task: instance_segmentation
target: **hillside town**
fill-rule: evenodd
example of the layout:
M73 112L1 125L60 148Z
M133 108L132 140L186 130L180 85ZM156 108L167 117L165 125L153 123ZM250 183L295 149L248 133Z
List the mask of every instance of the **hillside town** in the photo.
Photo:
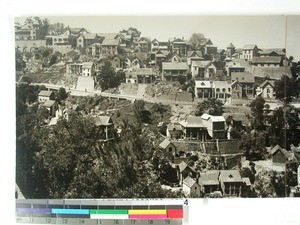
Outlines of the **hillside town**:
M206 37L201 33L190 34L190 38L176 37L166 40L159 40L154 37L146 37L136 28L126 28L116 33L96 33L84 27L70 27L61 23L52 24L49 20L36 17L26 19L24 24L15 23L16 79L16 185L25 198L161 198L202 197L217 198L240 197L250 198L259 197L300 197L300 78L300 63L294 61L293 56L287 55L285 48L265 48L254 43L246 43L242 46L237 46L229 39L227 49L221 49L214 45L214 37Z

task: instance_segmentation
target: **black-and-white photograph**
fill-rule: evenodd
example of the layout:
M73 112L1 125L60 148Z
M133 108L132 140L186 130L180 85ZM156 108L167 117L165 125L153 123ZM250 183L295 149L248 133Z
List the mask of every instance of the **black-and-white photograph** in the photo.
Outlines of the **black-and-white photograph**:
M250 198L300 197L300 67L299 26L300 16L138 16L38 16L14 17L16 116L16 199L54 199L134 198Z

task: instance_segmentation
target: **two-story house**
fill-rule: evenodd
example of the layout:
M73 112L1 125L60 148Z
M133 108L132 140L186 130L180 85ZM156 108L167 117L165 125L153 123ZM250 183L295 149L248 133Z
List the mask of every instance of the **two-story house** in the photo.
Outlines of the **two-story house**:
M227 46L226 53L226 57L231 58L232 58L235 53L235 46L231 43Z
M147 37L141 37L135 44L137 48L138 48L140 52L149 52L151 49L151 38Z
M220 173L219 178L220 184L223 194L224 197L231 197L229 196L239 197L242 195L242 191L244 184L244 182L238 170L221 170Z
M231 81L232 83L236 81L240 82L234 84L237 85L241 84L242 86L242 97L250 98L250 99L254 97L255 93L254 89L255 79L253 74L248 72L233 72L231 75ZM240 92L239 95L240 97Z
M186 162L182 161L177 167L177 171L180 184L182 184L184 179L186 179L186 177L196 178L197 174L197 173L192 167L188 166L188 164Z
M53 100L55 99L55 95L53 91L45 90L41 90L38 95L38 101L39 103L43 103L49 100Z
M110 116L97 116L95 119L95 124L100 130L100 137L99 135L100 140L109 140L114 138L114 124Z
M37 39L37 35L39 24L35 23L28 23L21 26L19 25L15 26L15 39L18 40L32 40Z
M158 41L157 39L153 39L151 42L151 51L153 52L159 50L164 50L168 51L170 46L170 45L169 41Z
M231 97L231 84L226 81L213 81L212 83L213 93L213 97L218 99L224 103Z
M82 73L81 71L82 76L93 76L95 72L94 67L94 63L92 62L83 62L82 65Z
M196 80L195 83L195 98L201 99L206 100L204 99L212 98L213 96L212 82L210 81L202 81Z
M118 54L118 48L120 45L120 41L117 39L104 39L102 43L101 44L101 54L106 55L114 55Z
M225 122L225 118L222 116L214 116L204 113L201 117L203 125L207 130L209 136L213 139L225 139L226 137Z
M256 94L257 96L261 96L265 99L272 100L270 99L275 99L275 81L273 80L266 80L261 84L260 84L258 88L256 90Z
M191 66L193 61L200 61L205 59L202 57L202 53L201 51L197 51L193 50L195 51L187 51L187 62L188 66Z
M101 43L103 40L103 38L102 38L95 33L80 33L77 37L77 47L80 48L89 48L92 44L97 43Z
M192 61L191 68L192 77L196 79L204 80L202 79L208 79L214 76L216 73L217 68L214 65L211 61Z
M258 56L258 52L259 50L257 46L258 45L252 44L248 45L245 45L242 50L242 58L246 60L250 60L251 61L254 57Z
M174 62L176 63L168 62L163 62L162 65L162 80L169 81L177 81L178 77L180 76L187 77L187 74L189 70L188 66L186 62Z
M221 191L219 180L219 176L220 172L219 170L209 170L205 172L201 172L198 181L200 188L201 196L205 197L212 193L217 191Z
M253 58L251 63L253 66L264 67L279 67L283 65L282 62L282 57L280 56L270 56L268 57L255 57Z
M206 140L207 136L207 132L206 128L203 124L202 119L199 117L193 116L189 116L184 120L179 122L182 128L183 136L185 139L192 140L199 140L203 141Z
M187 177L183 180L183 184L182 191L189 196L194 197L200 197L200 186L196 180L188 176L189 177Z
M141 84L152 83L155 79L155 73L153 69L151 68L135 68L126 73L126 83L143 83Z
M180 38L174 38L174 39L171 43L171 49L172 53L176 52L179 56L186 56L188 48L188 46L183 37L182 39Z

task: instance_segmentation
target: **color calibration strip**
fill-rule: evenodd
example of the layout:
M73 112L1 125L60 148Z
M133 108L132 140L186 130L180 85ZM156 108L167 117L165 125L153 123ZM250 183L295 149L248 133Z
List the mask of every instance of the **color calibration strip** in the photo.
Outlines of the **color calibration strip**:
M39 224L96 224L143 224L182 224L183 212L182 200L167 201L167 205L162 204L164 201L157 202L156 200L151 201L147 200L146 201L140 200L133 202L121 200L123 201L83 200L17 200L16 205L16 215L18 223Z

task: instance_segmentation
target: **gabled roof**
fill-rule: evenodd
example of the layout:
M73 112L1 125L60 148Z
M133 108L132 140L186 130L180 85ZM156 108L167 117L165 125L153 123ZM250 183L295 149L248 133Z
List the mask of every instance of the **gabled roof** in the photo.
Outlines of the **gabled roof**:
M159 145L159 147L163 148L161 149L166 149L171 143L168 139L164 139Z
M200 51L187 51L187 56L188 58L193 57L197 57L202 58L202 52Z
M162 65L162 70L188 70L189 68L186 62L163 62Z
M269 84L271 86L274 88L275 86L275 81L271 80L266 80L261 84L259 86L260 88L264 88L265 86Z
M272 63L280 64L281 62L281 57L279 56L272 56L268 57L253 57L252 60L252 64L263 63L269 64L267 63L274 64Z
M97 36L97 34L93 33L86 33L84 36L85 39L92 39L92 40L96 38Z
M93 62L83 62L82 64L82 68L85 69L89 69L93 67Z
M189 116L183 121L179 122L181 126L188 128L200 128L204 127L203 122L202 124L202 119L199 117L193 116Z
M251 183L249 178L247 177L242 177L243 183L245 183L246 186L251 186Z
M120 34L116 33L97 33L98 36L103 37L106 39L114 39Z
M43 90L41 90L38 95L39 96L43 96L50 97L51 95L52 93L53 95L53 91Z
M222 170L221 169L219 178L220 182L224 183L225 182L243 182L242 178L241 177L240 172L237 170Z
M188 176L183 180L183 184L184 184L189 187L191 187L197 182L195 180Z
M233 81L237 80L241 83L254 83L255 79L254 80L254 75L250 73L246 72L232 72L231 75L231 81Z
M188 167L187 163L186 163L183 161L178 165L179 167L180 172L181 172L187 168Z
M142 75L149 76L154 75L154 72L152 68L137 68L133 69L130 73L130 74L138 76L136 75Z
M235 48L235 46L231 43L226 47L229 48Z
M202 81L198 80L196 81L195 82L195 87L198 88L211 88L212 87L212 83L209 81Z
M186 44L186 43L183 39L179 38L177 38L173 40L172 43L179 43Z
M54 105L56 101L54 100L48 100L41 105L45 107L50 107Z
M254 44L247 44L249 45L244 45L243 50L253 50L256 46L256 48L258 47Z
M283 48L276 48L272 49L260 49L259 54L262 55L269 55L274 54L279 56L283 56L287 55L285 53L285 49Z
M167 129L171 131L175 130L180 131L182 131L182 128L180 124L176 124L170 123L172 124L168 124Z
M238 84L236 85L243 86L243 85L237 80L236 80L232 82L231 85L232 86Z
M205 113L203 114L202 114L201 118L205 120L207 120L211 119L211 121L216 122L225 122L225 118L222 116L213 116L206 113Z
M200 173L199 181L198 181L201 186L208 185L219 185L219 177L220 171L216 170L211 170L204 172Z
M138 41L137 43L151 43L151 38L149 37L141 37Z
M212 64L211 61L193 61L192 64L192 66L202 68L206 68L210 66Z
M110 116L99 116L95 118L95 125L98 126L108 126L113 124Z
M119 44L119 40L115 39L107 39L105 38L102 43L101 46L118 46Z

